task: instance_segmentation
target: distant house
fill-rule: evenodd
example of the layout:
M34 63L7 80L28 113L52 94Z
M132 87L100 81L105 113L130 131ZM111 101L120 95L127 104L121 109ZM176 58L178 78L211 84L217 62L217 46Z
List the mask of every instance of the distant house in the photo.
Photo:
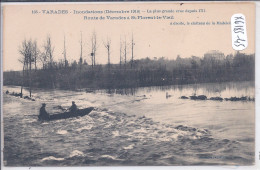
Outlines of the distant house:
M212 50L204 54L204 59L208 60L206 59L224 60L225 58L225 57L224 53L221 52L217 50Z

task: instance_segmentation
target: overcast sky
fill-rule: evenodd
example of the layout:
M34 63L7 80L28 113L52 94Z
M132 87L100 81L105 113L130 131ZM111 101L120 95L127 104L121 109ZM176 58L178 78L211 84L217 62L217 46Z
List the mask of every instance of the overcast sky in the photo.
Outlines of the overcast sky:
M80 54L80 39L82 31L83 51L83 58L90 64L91 40L91 35L94 30L97 36L97 50L96 63L103 64L107 62L107 54L103 43L109 38L111 39L111 63L119 63L120 47L120 36L122 41L126 39L128 47L127 60L131 59L130 44L132 33L133 33L135 45L134 48L134 58L139 59L147 57L151 58L164 56L165 58L174 59L179 55L182 57L190 57L192 54L201 58L205 52L212 50L217 50L222 51L225 55L236 52L232 49L231 38L231 25L215 25L205 26L199 25L191 26L170 25L171 22L210 22L225 21L229 22L232 15L236 13L242 13L246 16L247 24L247 29L249 45L243 52L250 53L254 53L255 12L253 4L226 3L218 4L186 4L182 5L178 4L155 4L130 3L124 4L120 3L116 5L106 4L88 4L74 5L70 4L64 5L6 5L4 8L3 43L3 51L4 71L9 70L22 70L22 65L18 60L21 56L19 53L19 47L24 39L28 39L37 40L39 49L43 51L43 44L49 34L54 44L54 60L63 59L64 35L66 38L67 57L69 61L75 60L79 60ZM84 16L124 16L129 16L143 16L173 16L175 19L157 20L151 20L147 19L137 20L84 20ZM136 9L142 12L139 14L77 14L79 15L72 14L74 10L94 10L103 11L107 9L112 10L127 10ZM43 10L68 10L69 14L43 14ZM171 10L175 10L175 12L166 14L158 13L147 13L147 10L154 10L152 9ZM197 10L197 13L176 13L176 10ZM32 14L32 10L39 10L41 14ZM205 9L206 13L199 13L197 9Z

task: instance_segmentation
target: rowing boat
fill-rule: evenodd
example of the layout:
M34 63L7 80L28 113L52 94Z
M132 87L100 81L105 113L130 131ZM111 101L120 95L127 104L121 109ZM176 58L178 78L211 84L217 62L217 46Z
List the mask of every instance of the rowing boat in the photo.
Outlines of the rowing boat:
M95 107L87 107L89 108L82 109L78 109L76 113L67 112L61 113L50 115L47 117L39 117L38 115L38 120L43 121L48 121L55 120L64 119L76 117L82 117L89 114L94 108Z

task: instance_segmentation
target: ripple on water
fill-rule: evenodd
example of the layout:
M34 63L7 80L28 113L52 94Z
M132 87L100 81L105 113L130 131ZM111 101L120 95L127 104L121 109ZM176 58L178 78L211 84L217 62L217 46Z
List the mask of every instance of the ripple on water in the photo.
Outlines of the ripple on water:
M69 157L71 158L74 157L83 157L86 155L84 153L78 150L74 150L70 153Z
M116 156L107 155L103 155L99 158L104 159L117 160L123 160L115 157Z
M81 132L85 130L91 130L93 126L92 124L89 124L87 125L77 129L76 131Z
M64 158L57 158L53 156L49 156L44 158L40 161L49 161L53 160L58 161L62 161L66 159Z
M114 137L116 137L120 136L120 135L119 131L115 130L117 131L113 131L112 133Z
M123 147L123 149L128 150L133 149L135 145L133 144L128 145L130 146Z
M68 131L64 130L58 130L56 133L60 135L64 135L68 133Z

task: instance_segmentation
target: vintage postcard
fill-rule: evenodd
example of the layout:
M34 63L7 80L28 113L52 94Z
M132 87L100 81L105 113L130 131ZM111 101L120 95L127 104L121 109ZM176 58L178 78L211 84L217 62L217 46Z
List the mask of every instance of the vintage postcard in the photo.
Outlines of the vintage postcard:
M156 166L229 165L250 166L255 165L255 2L210 2L204 3L178 2L125 2L123 3L76 3L3 4L3 125L3 163L5 167L30 166Z

